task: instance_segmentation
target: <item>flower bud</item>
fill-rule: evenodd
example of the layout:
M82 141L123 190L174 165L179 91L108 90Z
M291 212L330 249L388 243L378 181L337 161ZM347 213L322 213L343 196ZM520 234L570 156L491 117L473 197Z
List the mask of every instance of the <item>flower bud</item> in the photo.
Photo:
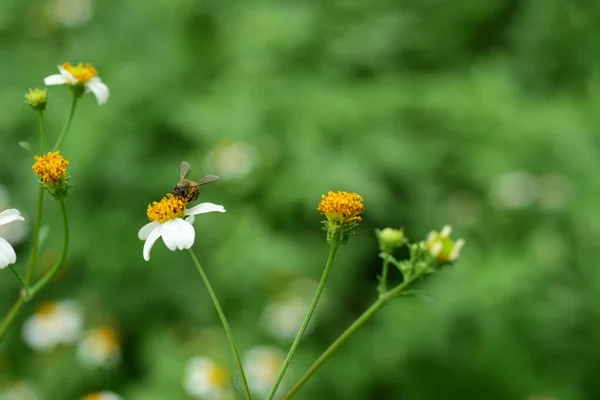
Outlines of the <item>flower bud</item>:
M382 230L376 230L376 234L378 238L379 242L380 250L388 254L392 254L394 250L399 248L405 243L405 238L403 230L390 228L389 227Z
M30 106L35 110L39 111L43 111L46 107L47 102L48 98L47 90L37 89L30 89L25 95L26 103Z

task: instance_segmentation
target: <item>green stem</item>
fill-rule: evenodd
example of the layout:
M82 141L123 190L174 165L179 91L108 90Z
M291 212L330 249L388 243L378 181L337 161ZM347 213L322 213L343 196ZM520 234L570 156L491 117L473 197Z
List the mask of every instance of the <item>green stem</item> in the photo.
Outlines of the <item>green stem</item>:
M272 390L267 400L273 399L289 365L303 335L306 329L315 309L325 285L327 278L339 245L335 244L332 244L327 262L318 287L308 311L297 335L288 353Z
M250 391L244 371L238 349L235 343L232 332L222 309L214 291L198 259L193 251L189 248L189 252L193 262L195 265L203 280L211 298L219 316L224 328L237 364L242 381L244 392L246 399L251 399Z
M31 297L35 296L38 292L46 286L46 284L52 280L63 264L66 258L67 253L69 244L69 227L66 208L63 198L59 202L63 218L63 235L64 233L63 246L62 251L58 259L49 271L35 284L30 288L30 293Z
M54 151L58 151L61 146L70 127L75 112L76 104L77 106L78 97L74 93L71 106L67 119L67 120L60 135L54 148Z
M26 271L25 281L28 286L31 281L36 263L37 259L39 243L39 234L41 226L42 216L43 212L44 190L43 186L40 183L38 190L38 196L36 217L35 222L32 243L32 247L29 259L28 267Z
M43 155L45 151L46 142L45 133L44 110L40 110L39 112L40 118L40 155Z
M390 255L386 253L386 257L384 258L382 270L382 274L378 288L379 293L380 297L384 295L387 291L387 286L388 272L390 260Z
M0 324L0 341L2 340L9 327L12 323L14 319L19 312L21 308L24 303L24 297L20 297L14 304L11 308L6 316L5 316Z
M10 269L19 281L23 289L25 294L25 298L27 299L30 297L29 292L28 286L24 279L21 276L12 265L8 265Z
M291 399L324 363L340 348L345 344L348 339L372 317L388 302L392 299L399 296L403 290L413 282L419 275L415 276L405 281L379 298L355 321L346 329L312 365L309 369L293 387L285 395L282 400Z

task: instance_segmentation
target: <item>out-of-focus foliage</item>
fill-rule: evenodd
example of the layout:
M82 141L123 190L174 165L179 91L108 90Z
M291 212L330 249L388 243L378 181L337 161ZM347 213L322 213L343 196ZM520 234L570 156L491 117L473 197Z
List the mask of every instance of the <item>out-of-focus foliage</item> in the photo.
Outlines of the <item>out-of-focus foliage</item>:
M213 282L243 353L257 345L272 345L287 351L289 338L272 336L264 310L299 279L318 279L329 251L316 209L320 194L332 189L356 191L365 198L365 220L335 261L322 306L291 367L288 383L292 383L376 296L376 275L380 272L374 228L401 227L415 241L448 222L467 242L458 265L433 276L418 287L440 299L434 303L411 297L394 302L374 318L299 393L297 399L591 399L600 397L597 372L600 361L600 275L597 266L600 226L598 199L600 79L600 3L556 0L419 0L229 1L1 0L0 11L0 182L8 194L0 208L18 207L33 224L36 182L31 170L32 156L18 146L20 140L37 145L37 117L23 102L23 94L64 62L92 61L112 91L108 104L99 108L90 94L82 98L63 152L69 161L74 186L67 201L73 235L66 272L26 307L2 344L0 384L7 388L24 380L43 399L77 399L86 392L110 389L131 400L187 399L182 383L187 360L196 356L212 357L236 375L228 346L210 299L187 254L156 245L150 262L144 262L137 230L146 223L145 206L172 189L182 158L193 166L193 176L220 173L222 180L203 189L202 199L226 206L227 213L198 216L195 250ZM74 344L39 354L21 340L21 326L42 302L75 298L83 307L86 330L108 324L121 332L122 361L112 369L81 367ZM47 197L45 224L51 225L38 275L56 259L61 240L59 207ZM52 87L47 112L49 143L54 142L68 110L69 94L65 87ZM0 311L4 314L18 295L18 283L4 270L0 282ZM24 271L30 240L18 246L18 269Z

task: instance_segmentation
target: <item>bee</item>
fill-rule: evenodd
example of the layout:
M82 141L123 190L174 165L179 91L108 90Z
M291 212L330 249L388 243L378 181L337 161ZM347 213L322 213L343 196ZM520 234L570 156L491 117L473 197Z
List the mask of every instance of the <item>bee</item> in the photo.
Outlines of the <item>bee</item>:
M198 181L193 181L187 178L187 177L191 170L191 166L185 161L180 162L180 171L179 182L174 187L172 194L182 198L189 202L196 200L200 194L199 186L217 181L220 176L212 175L207 175Z

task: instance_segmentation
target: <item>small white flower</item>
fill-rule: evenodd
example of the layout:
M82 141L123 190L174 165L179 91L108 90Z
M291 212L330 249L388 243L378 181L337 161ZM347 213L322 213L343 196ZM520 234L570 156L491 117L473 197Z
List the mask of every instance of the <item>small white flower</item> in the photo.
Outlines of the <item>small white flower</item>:
M121 350L118 333L114 329L107 327L102 327L91 330L85 334L77 349L77 354L80 361L86 366L112 368L121 360Z
M101 392L97 392L88 394L84 396L81 400L123 400L123 398L115 393L110 391L103 391Z
M31 386L25 382L20 382L12 385L0 393L0 400L38 400L39 398Z
M300 296L285 296L267 305L263 314L263 320L267 331L274 337L285 340L293 340L301 326L309 307L310 303ZM309 323L306 334L314 324Z
M23 327L22 334L24 341L31 347L37 350L44 351L50 350L60 344L71 344L75 342L79 339L81 332L83 323L83 319L80 305L73 301L68 300L59 302L43 304L34 315L28 318Z
M74 27L82 25L89 21L93 13L93 5L91 0L52 0L48 2L47 9L49 14L60 24L67 27Z
M270 392L276 380L285 359L285 355L280 349L267 346L258 346L249 350L244 358L243 365L251 391L257 395L263 397L267 396ZM280 393L283 387L283 384L279 386L277 393Z
M186 202L176 196L167 195L159 202L152 203L148 208L148 216L152 221L140 229L138 233L138 238L145 241L143 252L143 257L147 262L150 258L150 252L155 242L161 237L168 249L172 251L192 248L195 238L195 232L193 225L195 215L211 212L226 212L223 206L210 203L202 203L186 210ZM184 215L188 217L183 219Z
M188 361L183 384L185 390L189 396L200 399L209 399L213 400L225 398L230 393L228 380L229 381L227 372L216 363L210 359L205 357L194 357Z
M110 91L106 84L97 76L97 72L95 68L88 64L84 65L80 63L76 67L69 63L58 66L60 74L56 74L48 76L43 80L46 86L66 84L72 86L83 86L86 92L92 92L95 96L99 105L105 104L108 100Z
M243 142L227 140L216 145L211 151L208 157L211 169L214 169L221 178L225 180L231 180L240 179L251 173L255 166L256 152L255 148L250 144Z
M16 254L13 248L9 242L5 238L0 237L0 269L7 267L7 266L16 262ZM0 213L0 225L4 225L17 220L23 221L24 219L20 214L19 210L13 209L9 209Z

